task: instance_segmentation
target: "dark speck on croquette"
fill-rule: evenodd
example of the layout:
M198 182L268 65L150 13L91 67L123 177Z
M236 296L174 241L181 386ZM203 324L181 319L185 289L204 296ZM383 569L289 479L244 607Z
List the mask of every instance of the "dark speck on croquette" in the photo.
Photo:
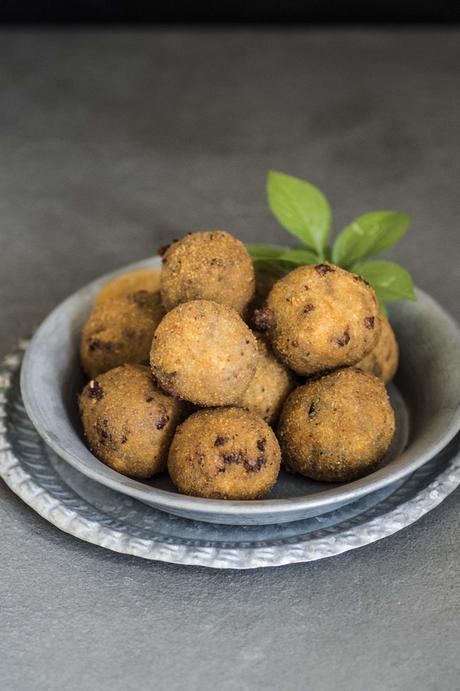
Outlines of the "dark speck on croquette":
M103 389L99 381L95 380L90 380L88 387L88 394L89 398L92 398L97 400L101 400L103 396Z

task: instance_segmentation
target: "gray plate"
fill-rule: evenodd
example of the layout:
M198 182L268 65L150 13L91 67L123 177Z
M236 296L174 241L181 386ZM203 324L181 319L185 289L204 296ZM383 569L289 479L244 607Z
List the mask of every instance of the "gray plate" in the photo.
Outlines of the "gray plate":
M136 500L109 489L83 475L52 452L39 437L24 410L18 384L18 368L22 354L20 350L8 357L0 372L0 475L12 490L44 518L66 532L84 540L115 551L154 560L219 568L242 569L311 561L328 557L369 544L392 534L409 525L435 507L460 484L460 458L458 438L433 459L409 477L399 481L396 489L388 487L372 493L335 511L305 520L266 526L242 526L220 525L188 520L152 508Z
M101 285L114 276L136 268L159 265L158 257L125 267L86 286L58 306L44 321L33 338L24 360L21 377L22 394L27 411L38 432L52 449L81 473L107 487L179 516L211 522L246 525L258 525L284 522L308 518L336 509L378 490L393 486L430 459L452 439L460 425L460 335L455 323L429 296L419 290L417 303L396 303L391 311L391 321L400 344L401 362L393 397L397 412L398 434L393 449L380 468L366 477L345 485L331 486L282 475L271 497L256 501L227 501L196 498L177 494L169 484L165 476L159 476L150 483L143 483L120 475L97 460L84 444L76 407L76 395L83 383L78 361L80 331Z

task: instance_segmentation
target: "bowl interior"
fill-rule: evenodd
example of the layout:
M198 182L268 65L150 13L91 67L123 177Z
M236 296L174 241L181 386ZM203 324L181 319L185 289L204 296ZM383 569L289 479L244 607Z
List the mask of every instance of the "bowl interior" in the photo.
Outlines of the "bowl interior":
M364 478L344 485L334 485L314 482L282 472L277 484L268 499L246 502L208 500L178 495L166 474L157 476L147 483L127 478L110 469L93 456L84 443L77 407L77 394L85 384L79 363L79 342L81 328L93 305L95 296L102 285L116 275L132 269L159 265L159 258L154 258L124 268L89 284L62 303L47 317L34 336L24 359L21 376L22 392L27 411L40 434L58 454L86 475L108 486L165 510L185 516L216 522L266 523L303 518L330 510L397 481L429 459L453 437L459 426L460 364L460 337L456 325L430 297L419 290L416 303L395 303L390 315L400 346L401 355L396 384L389 387L397 419L397 433L389 453L376 471Z

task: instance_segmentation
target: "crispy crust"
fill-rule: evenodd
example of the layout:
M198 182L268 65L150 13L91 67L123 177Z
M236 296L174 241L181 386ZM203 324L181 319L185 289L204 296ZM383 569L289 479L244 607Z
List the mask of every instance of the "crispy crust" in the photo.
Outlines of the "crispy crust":
M265 496L275 484L279 472L281 456L279 445L273 432L263 420L248 411L236 407L200 411L190 416L177 430L170 448L168 459L168 470L172 480L180 492L191 495L211 498L230 499L255 499Z
M286 468L315 480L335 482L350 481L363 475L373 469L386 453L391 443L395 429L395 419L383 381L354 368L344 368L309 382L295 390L288 398L282 410L278 431L278 435Z
M163 267L161 275L161 291L163 303L166 309L170 310L179 304L198 299L211 300L228 306L243 314L254 296L255 282L253 263L243 243L225 231L192 232L180 240L171 244L163 253Z
M148 478L165 469L168 450L176 426L184 414L184 404L164 394L155 385L149 368L137 365L123 365L103 374L86 385L79 398L79 407L86 438L93 453L102 461L120 473L137 478Z
M353 274L329 263L299 267L275 283L262 310L256 313L255 324L264 329L279 357L298 374L308 376L316 373L354 364L363 358L375 346L378 335L378 303L373 289Z
M160 386L170 394L203 406L214 406L238 404L249 385L256 370L258 355L256 339L235 310L211 301L197 300L180 305L166 315L156 330L152 344L150 360L153 373Z
M370 374L376 376L386 383L390 382L396 373L399 361L399 350L395 335L388 321L381 313L378 318L379 324L379 336L376 344L371 352L356 364L357 367Z
M258 336L258 360L255 374L239 405L258 415L270 425L275 424L279 416L283 403L296 384L295 374L276 358L272 350L263 338Z
M160 288L160 269L141 269L135 271L129 272L122 275L105 284L96 297L96 304L99 304L108 299L124 296L140 290L145 290L149 292L158 292Z
M93 378L104 372L125 363L148 364L150 348L154 332L164 314L159 294L145 291L138 291L129 295L106 299L95 307L83 328L81 339L80 353L82 366L89 379Z

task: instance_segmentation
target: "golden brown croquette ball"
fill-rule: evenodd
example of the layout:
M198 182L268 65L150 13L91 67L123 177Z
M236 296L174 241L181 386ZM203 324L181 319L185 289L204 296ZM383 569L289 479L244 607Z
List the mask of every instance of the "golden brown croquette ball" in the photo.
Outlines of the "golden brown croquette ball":
M293 391L287 399L281 413L278 435L287 469L315 480L330 482L341 482L353 480L371 471L388 451L395 431L395 419L383 381L354 368L344 368L309 382Z
M176 426L182 417L184 404L161 392L155 385L149 368L138 365L124 365L109 371L90 381L83 390L79 399L80 412L86 438L93 453L102 461L118 472L137 478L147 478L165 469L168 448Z
M225 231L212 231L191 233L170 245L163 254L163 266L161 276L161 292L165 309L170 310L179 304L198 299L211 300L231 307L242 314L254 296L255 281L253 263L243 243Z
M390 382L393 378L397 370L399 358L399 348L393 331L387 319L381 313L378 318L379 324L379 334L377 342L372 351L355 365L357 367L368 373L378 377L386 383Z
M281 456L278 442L272 430L261 418L245 410L233 407L199 411L190 416L183 424L178 427L169 451L168 460L168 471L173 482L181 493L203 497L225 499L255 499L266 495L275 483L279 472Z
M160 269L141 269L126 273L105 284L96 297L96 304L99 304L105 300L116 297L124 296L139 290L145 290L149 292L157 292L160 288Z
M96 306L83 327L80 352L83 369L90 379L123 363L148 364L151 344L154 332L164 313L159 293L152 293L145 291L138 291L129 295L105 300Z
M258 336L258 349L259 353L255 374L239 405L262 417L268 424L273 425L277 420L284 401L289 393L295 387L296 381L295 375L278 360L265 340Z
M254 321L256 328L265 331L275 351L284 362L300 375L309 375L347 365L352 365L360 360L375 346L378 335L378 303L373 289L362 278L329 263L298 267L274 284L264 307L255 312Z
M179 305L165 316L159 325L153 338L150 359L153 374L161 387L170 394L203 406L214 406L238 404L255 373L258 357L257 340L235 310L215 302L199 300Z

